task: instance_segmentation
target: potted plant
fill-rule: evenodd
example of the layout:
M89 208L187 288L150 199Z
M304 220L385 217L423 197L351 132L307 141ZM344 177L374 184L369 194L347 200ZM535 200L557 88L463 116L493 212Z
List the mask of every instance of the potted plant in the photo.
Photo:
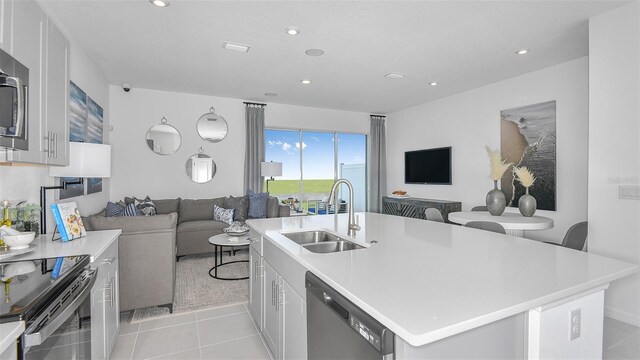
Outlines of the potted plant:
M486 197L486 205L488 210L491 215L498 216L502 214L506 207L506 198L503 192L498 187L498 182L503 176L505 172L512 164L510 163L506 163L502 157L500 151L496 150L491 150L488 146L484 146L490 159L490 176L494 182L494 189L489 192Z
M516 177L516 178L525 189L525 195L521 196L518 203L518 206L521 214L526 217L532 217L536 211L537 203L536 199L529 194L529 189L534 183L536 179L533 174L526 166L518 167L514 166L513 171Z

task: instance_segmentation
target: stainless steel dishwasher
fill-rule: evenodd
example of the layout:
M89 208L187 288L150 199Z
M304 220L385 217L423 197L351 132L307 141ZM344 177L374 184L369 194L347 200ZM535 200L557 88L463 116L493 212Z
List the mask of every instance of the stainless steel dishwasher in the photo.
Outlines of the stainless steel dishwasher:
M307 337L308 359L312 360L365 359L393 359L394 351L394 334L388 329L310 272L306 272L307 314Z

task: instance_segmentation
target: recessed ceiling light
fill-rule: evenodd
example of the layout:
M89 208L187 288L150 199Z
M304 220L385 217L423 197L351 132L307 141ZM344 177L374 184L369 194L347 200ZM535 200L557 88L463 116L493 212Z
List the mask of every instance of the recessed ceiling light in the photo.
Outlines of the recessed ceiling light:
M250 47L251 46L246 45L228 42L224 42L223 44L223 48L229 50L247 53L249 51Z
M384 75L384 76L388 78L395 78L393 79L403 78L407 75L403 74L397 73L388 73Z
M429 82L429 85L432 86L437 86L438 84L438 82Z
M170 5L169 1L165 0L148 0L154 5L160 7L166 7Z
M275 97L279 94L271 92L267 92L263 94L265 95L263 96L271 97Z
M316 56L321 56L325 53L324 52L322 49L309 49L305 51L305 55L306 54L309 56L318 57Z
M306 79L302 80L300 82L305 85L307 85L311 83L313 81Z
M300 29L296 28L297 27L290 26L285 29L287 33L287 34L292 35L298 35L300 33Z
M518 55L523 55L528 53L529 51L530 53L530 49L519 49L521 50L517 50L514 52Z

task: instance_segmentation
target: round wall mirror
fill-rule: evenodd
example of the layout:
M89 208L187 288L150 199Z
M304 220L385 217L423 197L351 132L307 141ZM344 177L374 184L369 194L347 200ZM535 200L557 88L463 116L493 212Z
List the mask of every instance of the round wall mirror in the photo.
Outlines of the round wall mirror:
M186 161L186 171L187 177L191 180L196 183L206 183L210 181L214 176L216 172L216 165L212 158L208 155L201 153L193 155Z
M160 124L153 125L147 132L146 137L146 141L149 148L155 153L161 155L170 155L175 153L181 146L181 135L177 129L167 123L167 119L163 117Z
M228 130L228 126L226 120L220 115L216 113L214 108L212 106L209 112L203 115L198 119L197 124L197 131L199 135L202 139L207 141L216 143L221 141L227 136Z

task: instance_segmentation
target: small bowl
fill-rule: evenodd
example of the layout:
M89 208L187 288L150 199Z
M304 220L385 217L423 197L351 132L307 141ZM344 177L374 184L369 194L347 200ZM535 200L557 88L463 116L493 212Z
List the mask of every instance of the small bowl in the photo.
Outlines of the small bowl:
M35 232L26 232L19 235L4 235L2 238L5 244L12 250L17 250L24 249L28 248L29 244L34 240L35 236Z

